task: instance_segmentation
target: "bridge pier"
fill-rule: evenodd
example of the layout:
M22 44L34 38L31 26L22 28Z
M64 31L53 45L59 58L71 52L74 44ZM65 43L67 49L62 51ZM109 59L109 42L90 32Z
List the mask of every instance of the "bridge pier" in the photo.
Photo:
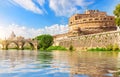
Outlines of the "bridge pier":
M18 48L19 50L23 50L23 44L25 44L21 41L19 41L18 44Z
M3 50L8 50L7 45L3 45L3 49L2 47Z
M18 49L20 50L23 50L23 46L21 45L20 44Z
M37 50L38 49L38 45L35 43L32 45L34 46L34 50Z
M34 46L34 49L37 50L39 48L36 46Z
M38 44L37 40L34 40L33 44L34 48L34 50L37 50L38 48Z

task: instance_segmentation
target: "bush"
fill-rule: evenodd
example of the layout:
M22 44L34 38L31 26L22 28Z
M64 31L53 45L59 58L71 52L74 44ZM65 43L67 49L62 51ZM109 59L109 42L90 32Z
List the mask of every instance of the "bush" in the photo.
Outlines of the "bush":
M109 52L110 51L113 49L113 45L111 44L110 44L106 46L106 48Z
M111 44L109 45L107 45L106 48L108 51L114 51L119 50L119 48L118 44L112 44L114 45Z
M72 51L73 51L73 47L74 46L70 45L69 50Z
M88 51L118 51L119 49L119 48L118 44L112 44L114 45L110 44L108 45L104 48L97 48L99 47L95 48L88 49Z
M119 50L119 48L118 44L114 44L112 50L114 51Z
M95 48L88 49L88 51L106 51L106 49L104 48L97 48L99 47Z
M60 46L50 46L50 47L46 49L48 50L68 50L64 47Z
M7 48L10 49L16 49L17 51L18 47L14 47L12 48Z
M24 45L23 50L30 50L35 49L33 47L29 46L25 46Z
M42 48L38 49L41 51L44 51L44 49Z

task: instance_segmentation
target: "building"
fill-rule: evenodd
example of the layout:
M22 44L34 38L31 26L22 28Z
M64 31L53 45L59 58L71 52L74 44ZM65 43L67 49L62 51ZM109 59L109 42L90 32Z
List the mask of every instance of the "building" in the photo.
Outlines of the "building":
M69 27L69 30L68 35L70 36L74 36L85 35L90 34L103 32L116 30L117 28L115 24L115 17L113 16L106 15L108 14L106 12L102 12L98 10L86 10L84 14L76 14L70 17L69 20L69 25L68 23Z
M16 36L14 32L12 30L12 32L8 38L7 40L24 40L25 38L21 36Z
M14 32L12 30L12 32L8 39L13 40L17 37L16 36Z

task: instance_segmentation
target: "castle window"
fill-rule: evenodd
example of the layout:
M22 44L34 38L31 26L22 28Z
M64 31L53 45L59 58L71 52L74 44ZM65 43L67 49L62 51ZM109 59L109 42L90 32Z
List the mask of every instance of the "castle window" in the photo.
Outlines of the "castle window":
M78 19L76 15L75 18L76 21Z
M89 21L92 21L92 19L89 19Z
M98 18L95 18L95 20L98 20Z
M85 19L82 21L87 21Z
M92 17L90 14L89 17Z
M72 22L69 23L72 24Z
M103 19L106 20L106 18Z
M110 18L110 20L113 20L113 18Z

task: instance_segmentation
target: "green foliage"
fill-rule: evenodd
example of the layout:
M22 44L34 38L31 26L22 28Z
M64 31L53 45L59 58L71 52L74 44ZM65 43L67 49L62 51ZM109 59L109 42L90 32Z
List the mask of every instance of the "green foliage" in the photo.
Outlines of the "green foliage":
M73 47L74 46L70 45L69 50L72 51L73 51Z
M60 46L50 46L50 47L45 50L68 50L64 47Z
M120 26L120 18L115 18L115 21L118 26Z
M113 46L114 45L110 44L106 46L106 50L111 51L113 48Z
M99 47L95 48L88 49L88 51L108 51L104 48L97 48Z
M119 50L119 48L118 44L114 44L112 50L115 51Z
M9 48L7 49L17 50L19 48L17 47L11 47L13 48Z
M50 35L44 34L46 35L41 35L36 37L35 39L37 39L39 44L38 47L39 48L43 48L41 49L45 50L50 46L53 44L53 37Z
M115 9L114 12L113 12L116 17L116 19L115 20L117 25L120 26L120 4L118 4Z
M110 44L106 46L106 50L111 51L115 51L119 50L119 48L118 44L112 44L114 45Z
M99 47L95 48L88 49L88 51L119 51L119 47L118 44L112 44L114 45L110 44L108 45L104 48L97 48Z
M34 49L30 46L26 46L22 48L25 50L30 50Z
M40 51L44 51L46 49L40 48L39 49Z
M120 17L120 4L118 4L115 9L114 12L115 16Z

